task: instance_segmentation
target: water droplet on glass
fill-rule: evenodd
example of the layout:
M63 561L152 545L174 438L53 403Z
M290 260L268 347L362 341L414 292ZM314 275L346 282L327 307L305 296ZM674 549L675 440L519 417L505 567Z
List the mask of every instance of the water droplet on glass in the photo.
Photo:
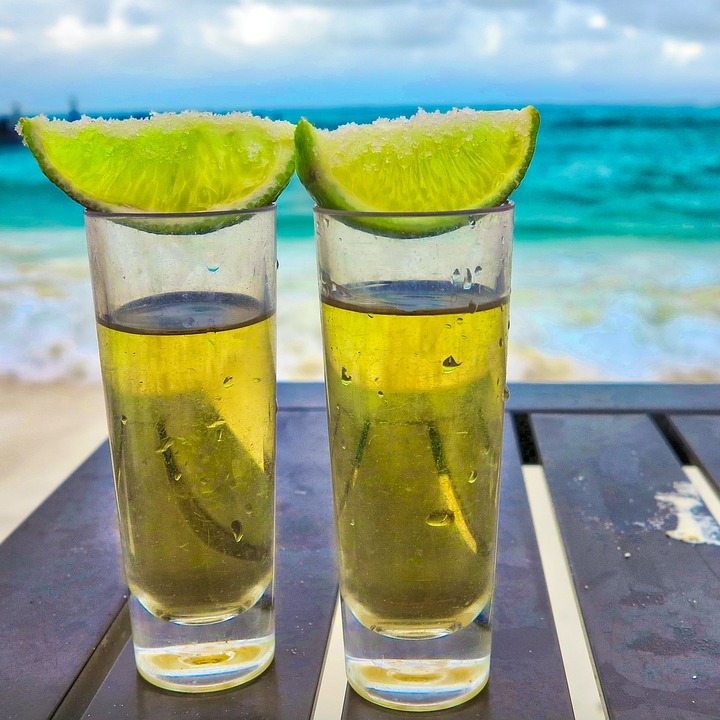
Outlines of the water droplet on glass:
M475 216L471 216L469 220L469 226L471 227L475 227L477 223L477 220Z
M453 272L451 277L452 285L456 285L460 284L461 278L460 272L458 268L456 268Z
M257 383L256 384L261 382L261 378L257 377L255 378L253 378L253 383Z
M456 324L461 324L463 323L463 319L462 317L458 317L456 320Z
M160 448L156 450L156 454L161 454L167 452L172 446L174 442L172 438L168 438L165 442Z
M482 272L482 267L479 265L477 265L474 270L474 275L477 276Z
M233 378L232 376L228 376L223 380L223 385L225 388L229 388L233 386Z
M344 385L348 385L352 380L352 376L348 375L345 367L342 367L341 376L341 380Z
M451 327L452 327L450 323L446 323L445 326L446 329L451 329Z
M351 519L349 523L351 527L355 525L355 523L354 519Z
M478 477L478 475L477 471L473 470L472 470L469 477L468 482L471 484L475 483Z
M120 421L123 426L127 424L127 417L124 415L122 415Z
M379 390L381 391L377 391L379 392L377 393L379 397L384 397L384 395L383 391Z
M469 268L466 268L465 279L463 285L463 289L466 290L470 290L472 287L472 277L471 272Z
M375 318L374 317L374 315L370 313L367 313L367 317L371 319Z
M248 515L252 515L253 511L253 507L251 503L247 503L244 507L244 512Z
M326 227L329 227L330 221L328 217L324 217L323 220Z
M182 476L182 474L181 473L177 473L174 477L174 482L178 482L181 480Z
M206 424L207 429L212 429L220 427L226 424L225 420L221 418L218 418L218 419L211 423L207 425Z
M499 337L499 341L498 343L500 347L502 347L504 343L502 336L500 339Z
M449 372L461 366L462 363L456 361L452 355L450 355L443 360L442 363L443 368L445 368L447 372Z
M510 392L508 387L506 385L503 392L503 397L504 401L507 401L508 400L510 396Z
M212 273L216 273L219 270L220 266L218 265L215 265L211 266L207 266L208 271Z
M444 527L450 525L454 520L454 513L444 508L443 510L435 511L429 514L426 519L427 524L433 527Z
M194 326L196 321L195 320L195 319L191 317L187 317L181 322L182 326L186 328L190 328Z
M234 536L235 542L239 542L242 540L244 533L241 521L236 519L232 521L231 526L232 531Z
M276 269L279 269L279 260L276 259Z

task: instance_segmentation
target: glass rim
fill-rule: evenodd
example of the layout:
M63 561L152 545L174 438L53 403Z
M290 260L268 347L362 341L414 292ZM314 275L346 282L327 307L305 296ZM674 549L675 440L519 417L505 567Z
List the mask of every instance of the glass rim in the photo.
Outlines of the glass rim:
M251 215L259 213L270 212L277 209L277 205L274 203L268 205L252 208L225 210L218 210L198 211L174 213L152 212L115 212L91 210L86 208L84 211L84 216L92 218L117 219L140 219L144 218L153 219L181 219L201 217L219 217L241 215Z
M340 218L355 217L384 218L396 218L451 217L474 215L481 215L508 212L515 208L514 201L506 200L500 205L491 207L444 211L361 211L341 210L326 208L316 205L313 210L314 214Z

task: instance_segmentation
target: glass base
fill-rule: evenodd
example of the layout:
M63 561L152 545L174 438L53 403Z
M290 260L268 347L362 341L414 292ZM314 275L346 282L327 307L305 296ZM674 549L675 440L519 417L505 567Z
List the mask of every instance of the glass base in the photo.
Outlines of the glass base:
M430 639L397 638L378 634L362 626L349 609L343 603L343 619L347 677L349 683L358 694L374 703L391 709L422 712L450 708L469 700L484 688L489 678L491 633L489 620L490 604L467 626L450 634Z
M149 682L164 689L191 693L210 692L234 687L250 681L260 675L273 661L275 646L274 623L271 596L269 589L255 606L231 618L204 624L180 624L161 619L150 613L132 593L129 598L136 666L140 674Z

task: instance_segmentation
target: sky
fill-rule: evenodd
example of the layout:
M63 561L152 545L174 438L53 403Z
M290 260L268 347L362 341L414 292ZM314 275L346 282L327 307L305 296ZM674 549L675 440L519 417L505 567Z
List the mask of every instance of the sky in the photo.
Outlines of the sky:
M508 104L541 103L720 104L720 0L380 0L0 0L0 113L8 113L16 102L24 113L65 111L70 97L76 97L81 110L90 112L139 110L273 108L403 104Z

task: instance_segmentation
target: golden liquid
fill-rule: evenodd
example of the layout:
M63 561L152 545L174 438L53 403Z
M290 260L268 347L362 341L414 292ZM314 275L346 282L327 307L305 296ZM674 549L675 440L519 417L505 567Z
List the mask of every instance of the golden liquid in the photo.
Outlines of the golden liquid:
M183 623L202 623L230 617L254 605L272 580L275 437L275 316L261 316L257 302L243 296L195 293L177 294L132 303L115 314L112 323L99 319L97 328L107 407L126 573L130 589L152 614Z
M431 311L402 310L402 283L388 287L383 303L358 305L325 297L322 308L333 478L343 597L361 623L381 633L401 637L433 637L457 630L471 622L491 597L494 580L499 465L501 452L506 363L507 305L503 298L454 309L455 297L435 297Z

